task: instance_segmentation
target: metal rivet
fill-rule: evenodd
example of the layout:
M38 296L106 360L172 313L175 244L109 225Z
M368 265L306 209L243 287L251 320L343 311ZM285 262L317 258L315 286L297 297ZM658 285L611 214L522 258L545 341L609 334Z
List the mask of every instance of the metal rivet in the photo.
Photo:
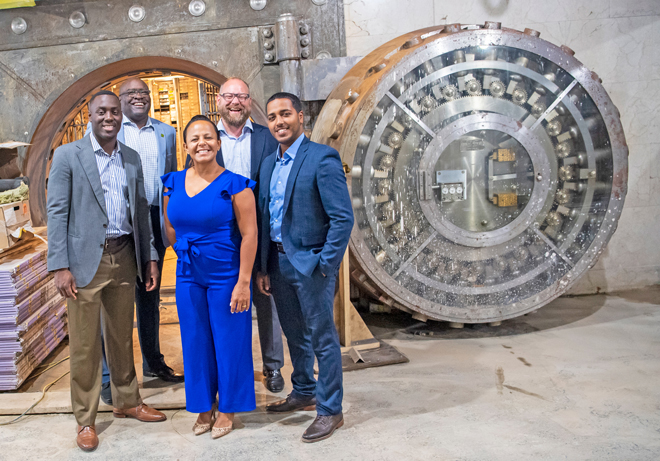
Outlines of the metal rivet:
M569 56L573 56L575 55L575 51L572 50L572 49L565 45L561 45L561 50L567 54L571 55Z
M264 56L265 61L270 62L271 62L275 59L274 58L273 54L269 53L266 53Z
M274 43L271 41L268 41L264 42L264 48L268 50L272 50L274 47Z
M330 53L327 51L321 51L316 55L316 59L328 59L332 57L331 53Z
M307 37L303 37L300 41L300 45L303 47L309 46L310 42L310 41Z
M351 104L357 100L360 94L351 89L349 89L346 99Z
M265 38L270 38L273 36L273 32L272 29L268 28L262 30L262 33Z
M189 4L189 5L188 9L191 15L197 17L203 15L206 9L206 5L204 1L202 0L192 0Z
M301 57L305 59L309 58L310 54L308 49L305 49L301 51Z
M262 10L266 7L267 3L267 0L250 0L250 7L254 10L258 11Z
M27 23L24 18L18 17L11 21L11 29L13 33L19 35L25 33L27 30Z
M304 24L300 26L299 31L301 35L305 35L309 33L309 27L305 24Z
M84 14L80 11L74 11L69 17L69 22L72 27L77 29L81 28L85 25L86 19Z
M218 66L218 62L216 61L212 61L213 66L217 67Z
M320 6L326 4L327 0L312 0L312 3L318 6Z
M501 22L486 21L484 25L484 29L498 30L501 29Z
M536 179L537 181L541 181L543 178L542 174L539 172L538 174L537 172Z
M482 226L486 226L488 225L488 221L487 220L483 220L482 222L481 220L481 224Z
M144 7L138 5L134 5L130 7L128 15L130 20L134 22L138 22L142 21L145 17L146 15L146 11Z

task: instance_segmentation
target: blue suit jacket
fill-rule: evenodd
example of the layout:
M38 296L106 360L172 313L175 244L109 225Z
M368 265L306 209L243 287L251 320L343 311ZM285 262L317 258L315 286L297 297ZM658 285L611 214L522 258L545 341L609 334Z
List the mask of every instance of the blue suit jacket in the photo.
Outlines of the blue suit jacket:
M158 141L158 161L157 166L158 170L157 175L159 178L165 174L170 172L177 171L176 138L176 129L171 126L151 117L150 119L152 124ZM163 209L163 185L159 179L159 205L161 210L160 217L160 226L163 244L166 247L170 246L165 229ZM125 137L122 123L120 130L117 136L117 140L125 145ZM86 136L91 130L91 121L87 124Z
M305 137L297 153L288 178L284 197L282 227L282 244L289 260L298 271L307 276L311 276L317 266L324 275L335 274L341 262L347 247L354 221L353 213L345 175L340 157L337 151L330 147L312 142ZM269 212L270 192L270 182L276 159L277 150L263 161L260 173L260 189L258 203L260 218L260 239L258 265L258 270L266 274L270 248L270 216Z

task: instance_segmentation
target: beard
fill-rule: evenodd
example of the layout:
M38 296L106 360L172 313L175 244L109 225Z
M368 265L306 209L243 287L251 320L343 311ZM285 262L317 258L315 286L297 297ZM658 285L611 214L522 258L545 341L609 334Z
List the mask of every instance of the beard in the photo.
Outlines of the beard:
M228 107L224 106L219 108L219 112L221 116L223 123L235 127L240 127L244 125L248 119L250 114L248 112L245 108L241 108L240 114L232 113Z

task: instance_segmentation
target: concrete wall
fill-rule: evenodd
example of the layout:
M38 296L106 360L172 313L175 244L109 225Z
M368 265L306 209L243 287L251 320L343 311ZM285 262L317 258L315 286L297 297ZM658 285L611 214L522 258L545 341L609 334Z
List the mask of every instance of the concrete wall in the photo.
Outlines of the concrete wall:
M660 104L660 0L473 0L451 1L444 0L344 0L348 55L365 55L382 44L403 33L430 26L454 23L482 23L487 20L502 22L502 26L522 30L527 27L540 31L542 38L558 45L564 44L575 50L577 58L602 78L604 86L619 109L630 150L628 194L618 228L599 261L570 292L575 294L628 289L660 283L660 139L655 138L660 131L660 117L655 113Z

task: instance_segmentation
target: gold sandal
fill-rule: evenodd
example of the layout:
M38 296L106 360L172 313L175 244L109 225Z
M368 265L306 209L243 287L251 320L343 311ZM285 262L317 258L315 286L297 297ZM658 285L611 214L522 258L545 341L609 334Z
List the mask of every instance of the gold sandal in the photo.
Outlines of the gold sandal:
M192 429L194 434L198 436L205 433L210 431L215 421L215 415L216 411L214 406L211 413L211 421L208 423L201 423L195 422L195 423Z

